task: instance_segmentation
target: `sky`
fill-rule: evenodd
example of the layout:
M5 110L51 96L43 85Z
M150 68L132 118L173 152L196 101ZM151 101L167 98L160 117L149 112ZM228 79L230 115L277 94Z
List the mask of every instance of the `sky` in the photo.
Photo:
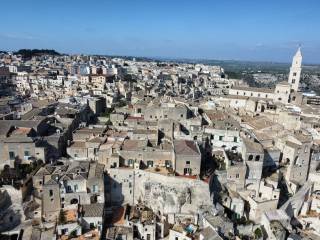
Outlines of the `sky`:
M0 50L16 50L24 48L41 48L54 49L62 53L77 54L99 54L175 58L184 58L233 60L290 62L300 43L305 63L320 63L320 0L213 0L86 0L6 0L1 2L0 27Z

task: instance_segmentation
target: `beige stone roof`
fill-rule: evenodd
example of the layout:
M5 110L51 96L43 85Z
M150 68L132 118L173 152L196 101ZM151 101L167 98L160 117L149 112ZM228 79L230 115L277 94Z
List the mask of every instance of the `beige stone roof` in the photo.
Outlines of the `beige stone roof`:
M233 99L237 99L240 100L240 99L244 100L248 100L250 98L248 96L236 95L226 95L221 98Z
M209 119L212 120L224 120L228 118L228 114L225 112L218 110L206 110L205 112Z
M142 129L136 129L132 131L134 135L135 134L157 134L157 130Z
M286 145L292 148L296 149L300 147L301 147L301 145L291 141L286 141Z
M312 141L312 136L309 134L305 134L301 132L297 132L296 134L295 132L295 136L294 134L295 138L296 138L301 142L303 143Z
M253 128L257 130L258 130L271 127L271 126L276 125L273 122L268 119L264 117L258 117L260 118L255 118L252 120L246 123L249 125Z
M274 93L274 89L268 88L264 88L250 87L246 87L236 86L231 89L237 90L248 91L257 92L270 93Z
M137 150L141 149L146 146L146 141L144 140L125 140L122 146L122 150L125 150L130 151Z
M252 153L263 153L263 148L261 144L245 138L243 138L243 141L246 147L247 152Z
M86 142L84 141L75 141L71 143L70 148L86 148Z
M174 149L177 154L188 155L200 155L200 152L199 152L195 142L194 141L184 140L175 140L174 143Z

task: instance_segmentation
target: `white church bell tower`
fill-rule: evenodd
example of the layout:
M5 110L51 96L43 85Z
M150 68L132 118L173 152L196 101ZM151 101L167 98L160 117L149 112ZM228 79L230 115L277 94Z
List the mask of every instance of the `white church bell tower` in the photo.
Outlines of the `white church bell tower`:
M300 47L299 47L294 57L293 58L292 64L291 66L289 75L288 82L291 86L291 90L295 92L297 92L299 87L300 78L301 74L302 56Z

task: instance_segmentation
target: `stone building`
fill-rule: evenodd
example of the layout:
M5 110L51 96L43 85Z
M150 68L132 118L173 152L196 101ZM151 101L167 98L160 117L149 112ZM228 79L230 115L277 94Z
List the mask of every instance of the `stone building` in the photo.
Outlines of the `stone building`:
M174 152L175 156L174 163L174 169L177 174L182 175L198 175L200 174L201 164L201 153L199 147L196 142L188 140L174 140Z
M172 168L174 165L174 154L172 144L168 143L162 143L158 145L154 145L148 140L134 140L128 139L124 141L120 151L120 162L121 166L134 167L135 165L139 168L155 168L159 167Z
M293 58L292 65L290 69L289 77L287 82L282 82L278 83L274 89L268 88L258 88L238 86L233 86L229 91L229 95L247 97L253 97L261 99L268 99L274 101L272 102L277 102L281 103L286 104L290 103L291 101L295 101L296 95L294 94L298 91L300 79L301 71L302 57L300 47ZM265 111L262 108L261 112ZM265 108L265 106L262 107Z
M45 162L47 158L46 149L42 146L42 142L40 138L42 133L46 131L47 125L42 121L25 121L3 120L0 123L1 125L0 130L0 168L2 168L6 165L13 167L15 163L23 163L28 164L33 161L37 160L41 160Z
M257 181L260 181L262 174L264 156L264 152L263 148L261 144L254 141L254 140L246 138L243 138L242 158L247 166L247 176L246 174L247 183L245 184L253 183L257 183Z
M144 112L144 119L148 121L156 121L162 119L163 119L183 120L188 118L190 113L189 114L188 108L184 105L172 103L163 103L159 105L158 106L154 104L147 107Z
M97 163L81 162L77 161L60 166L45 166L41 168L34 174L33 179L36 195L40 196L42 200L43 218L47 221L53 221L58 217L60 210L69 209L77 209L79 204L104 203L104 166Z

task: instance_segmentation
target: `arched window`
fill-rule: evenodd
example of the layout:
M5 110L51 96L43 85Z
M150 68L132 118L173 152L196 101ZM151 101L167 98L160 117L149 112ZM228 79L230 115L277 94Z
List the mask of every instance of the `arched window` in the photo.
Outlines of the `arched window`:
M249 155L248 160L249 161L253 160L253 155Z
M70 204L78 204L78 199L74 198L75 199L71 199Z
M290 164L290 159L288 158L286 158L286 164Z
M255 157L255 161L259 161L260 159L260 155L258 155Z

